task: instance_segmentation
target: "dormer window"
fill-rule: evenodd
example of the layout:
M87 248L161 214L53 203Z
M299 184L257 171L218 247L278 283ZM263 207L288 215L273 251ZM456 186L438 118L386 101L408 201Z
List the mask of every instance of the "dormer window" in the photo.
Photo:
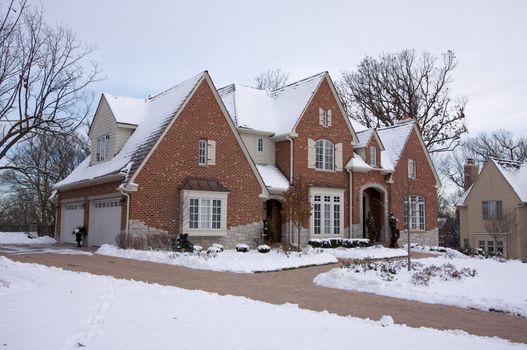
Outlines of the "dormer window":
M375 146L371 146L370 149L370 165L376 167L377 165L377 150Z
M106 134L97 138L96 143L96 160L97 162L101 162L107 160L109 156L110 135Z

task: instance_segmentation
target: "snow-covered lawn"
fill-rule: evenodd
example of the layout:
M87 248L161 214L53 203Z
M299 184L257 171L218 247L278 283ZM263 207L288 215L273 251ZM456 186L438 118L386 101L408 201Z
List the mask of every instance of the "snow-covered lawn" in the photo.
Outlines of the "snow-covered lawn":
M442 350L446 348L471 350L494 349L527 349L525 345L512 343L498 339L473 336L460 331L444 331L422 328L417 329L391 323L387 316L380 322L300 309L294 305L274 305L234 296L221 296L214 294L88 274L71 272L40 265L18 263L0 256L0 344L7 349L71 349L85 347L89 349L175 349L179 348L202 349L362 349L421 349Z
M324 252L332 255L339 259L350 259L357 260L374 259L378 259L398 257L407 256L407 252L403 249L398 249L386 248L380 245L368 247L360 248L343 248L327 249L323 249Z
M349 267L337 268L317 276L314 280L317 285L333 288L359 291L424 302L474 308L484 310L498 310L527 317L527 264L514 260L501 262L494 259L464 258L451 258L447 256L414 260L417 264L422 263L421 267L409 273L404 267L395 272L380 268L384 263L376 263L377 270L365 268L360 265L353 265ZM460 272L465 267L465 275L460 278L449 278L442 272L436 272L437 276L431 278L427 285L420 284L423 280L422 275L413 277L418 272L433 265L440 266L451 264ZM474 277L468 276L473 268L477 272ZM429 272L433 272L433 268L424 270L425 275Z
M217 254L197 253L183 253L160 251L151 251L127 249L127 250L120 249L112 245L103 245L95 252L98 254L147 261L182 266L197 269L231 272L246 273L261 271L272 271L314 265L319 265L338 262L336 258L332 255L313 249L308 249L301 253L295 252L290 252L287 254L277 250L273 250L268 253L260 253L255 250L251 250L246 253L238 252L234 250L226 250Z
M28 234L23 232L0 232L0 244L51 244L56 243L55 239L48 236L33 238L28 237Z

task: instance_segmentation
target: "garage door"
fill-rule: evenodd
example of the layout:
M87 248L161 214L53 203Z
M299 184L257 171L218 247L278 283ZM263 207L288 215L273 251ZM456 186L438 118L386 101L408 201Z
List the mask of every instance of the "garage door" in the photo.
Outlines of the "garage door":
M111 198L107 199L90 201L90 213L88 239L89 245L99 246L107 243L115 245L115 237L120 233L121 227L121 207L120 198Z
M83 225L84 221L84 208L82 202L76 202L74 203L63 203L61 210L61 227L60 242L71 243L76 243L75 238L73 234L74 229L78 227Z

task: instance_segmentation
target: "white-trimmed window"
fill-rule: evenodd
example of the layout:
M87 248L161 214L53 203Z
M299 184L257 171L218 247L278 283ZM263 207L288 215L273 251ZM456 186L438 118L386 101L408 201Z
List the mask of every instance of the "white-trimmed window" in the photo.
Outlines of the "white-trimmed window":
M198 164L201 165L207 165L207 152L208 144L207 140L203 139L200 139L199 142L199 153Z
M497 241L496 244L496 252L502 254L500 255L504 255L504 242L502 241Z
M417 175L417 172L416 161L412 159L409 159L408 162L408 177L411 179L416 179Z
M198 145L198 165L215 165L216 161L216 143L214 140L200 139Z
M332 114L331 110L325 110L321 108L319 108L319 124L324 127L330 127L332 124Z
M502 201L500 200L498 201L494 200L492 201L483 201L482 204L482 211L483 219L486 220L493 220L502 218Z
M219 236L226 234L227 221L227 192L214 192L204 191L184 190L182 197L182 201L184 208L184 213L182 222L183 232L190 234L188 235Z
M377 150L375 146L370 146L370 165L373 166L377 166Z
M408 215L408 199L409 198L405 197L404 202L404 221L406 228L409 224L411 230L425 230L425 201L423 197L415 196L410 196L410 215ZM410 222L408 222L410 218Z
M110 136L111 135L107 134L97 138L96 143L96 161L99 162L107 160L109 156L110 140Z
M315 235L340 235L343 230L343 198L344 190L336 189L312 188L311 191L311 199L313 208L311 218L311 232Z
M258 137L256 140L256 147L258 152L263 152L264 150L264 139L262 137Z
M335 150L334 144L328 140L318 140L316 143L316 158L315 165L316 169L329 170L334 170Z

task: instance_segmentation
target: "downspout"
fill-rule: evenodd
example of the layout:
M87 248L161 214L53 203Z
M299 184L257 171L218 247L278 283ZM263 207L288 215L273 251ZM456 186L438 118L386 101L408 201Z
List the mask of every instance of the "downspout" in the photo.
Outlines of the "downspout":
M352 180L353 178L351 169L347 168L347 170L349 174L349 238L353 238L352 227L353 226L352 221L353 197Z
M291 135L287 135L286 138L290 143L290 184L294 183L293 182L293 174L294 176L293 168L294 160L293 162L294 154L294 150L293 139L289 136ZM292 222L290 219L288 223L289 229L289 244L292 245L293 243L293 234L294 236ZM298 242L299 247L300 246L300 242Z
M126 212L125 227L125 234L127 238L129 234L129 228L130 206L130 193L133 192L137 192L138 188L138 185L134 183L129 183L128 185L119 187L120 193L127 198Z

